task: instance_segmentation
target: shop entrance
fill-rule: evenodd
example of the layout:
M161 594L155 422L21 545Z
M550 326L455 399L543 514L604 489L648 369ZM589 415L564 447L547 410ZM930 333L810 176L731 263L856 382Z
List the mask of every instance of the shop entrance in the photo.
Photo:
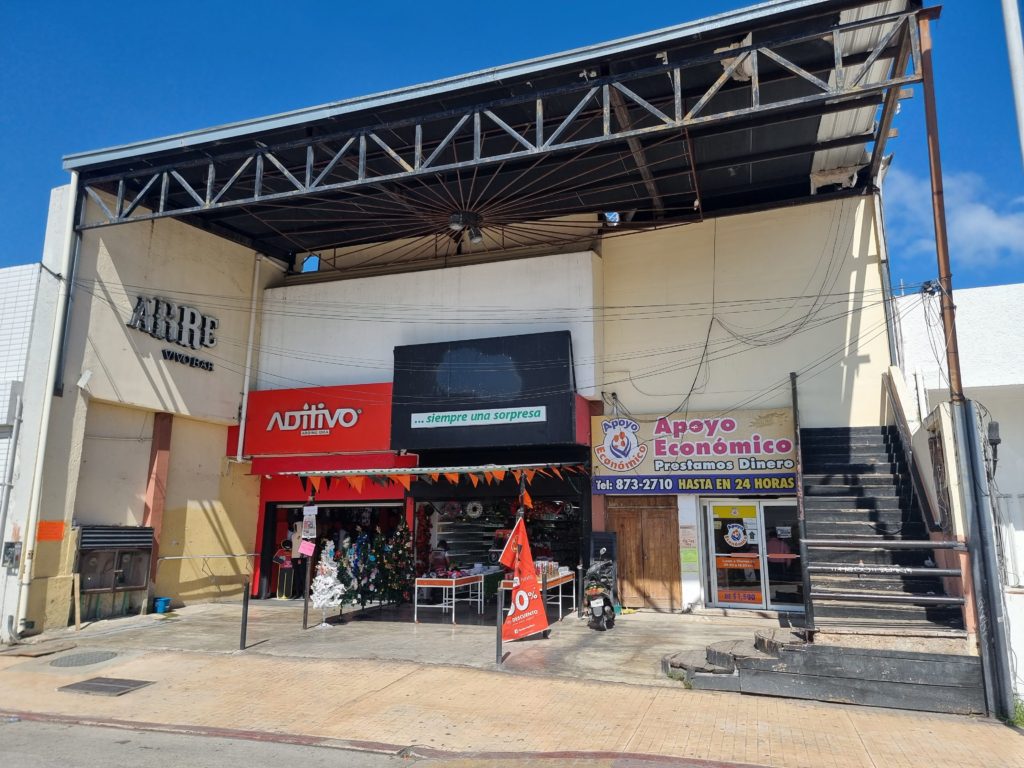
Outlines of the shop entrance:
M675 496L608 496L606 525L608 530L617 533L617 548L620 597L624 607L652 609L658 611L672 611L681 608L677 504Z
M799 529L795 502L782 500L762 501L746 499L709 501L704 506L710 552L711 604L723 607L764 608L776 610L798 610L803 607L802 580L799 552Z

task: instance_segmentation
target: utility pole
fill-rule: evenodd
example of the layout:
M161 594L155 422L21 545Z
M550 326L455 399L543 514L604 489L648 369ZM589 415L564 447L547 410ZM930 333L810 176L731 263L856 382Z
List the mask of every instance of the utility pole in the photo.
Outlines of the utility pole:
M1022 155L1022 161L1024 161L1024 49L1018 0L1002 0L1004 23L1009 59L1009 64L1016 111L1018 132Z

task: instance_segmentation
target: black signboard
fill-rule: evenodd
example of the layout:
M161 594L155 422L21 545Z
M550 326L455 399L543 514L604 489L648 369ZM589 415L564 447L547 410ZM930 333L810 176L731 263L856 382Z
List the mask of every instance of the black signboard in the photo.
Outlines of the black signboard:
M393 449L421 450L570 444L575 442L574 386L571 335L566 331L395 347L395 355L391 444Z

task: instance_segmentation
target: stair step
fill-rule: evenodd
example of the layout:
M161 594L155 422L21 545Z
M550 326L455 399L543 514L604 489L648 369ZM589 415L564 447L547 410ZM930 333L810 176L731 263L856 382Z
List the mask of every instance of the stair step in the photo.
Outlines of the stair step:
M709 661L705 651L695 650L688 650L666 655L662 660L662 666L665 673L670 675L672 669L681 670L692 673L697 672L707 674L732 674L734 667L731 662L728 667L721 666Z
M777 658L757 648L753 639L749 640L742 640L720 641L706 647L706 657L708 662L731 671L736 668L736 659L759 658Z
M882 426L852 427L828 427L804 428L800 430L802 438L806 436L833 435L847 435L851 436L872 435L893 435L897 434L895 427L891 425L884 425Z
M827 445L846 446L899 446L899 440L894 436L875 435L871 436L823 436L817 435L807 436L801 435L801 443L802 447L818 447Z
M878 474L899 473L902 468L899 462L889 460L875 461L866 461L859 459L852 461L848 458L829 459L825 460L818 457L802 456L802 468L805 473L812 474L844 473L853 474Z
M894 485L872 485L818 484L805 484L804 489L805 496L849 496L883 498L899 498L902 494L901 490Z
M838 462L857 463L899 463L900 456L895 450L882 448L870 447L843 449L836 447L827 447L816 450L803 446L801 454L804 465L813 465L817 463L830 463L834 464Z
M893 473L847 473L843 472L829 473L813 473L803 472L803 478L805 485L856 485L885 486L892 485L897 486L905 482L900 474Z
M963 614L960 606L876 605L827 600L814 600L813 605L816 624L823 620L844 620L855 619L862 623L874 622L881 626L910 625L917 626L934 625L957 629L963 629Z
M880 510L884 509L893 510L901 510L901 500L897 497L878 497L842 495L838 496L805 496L804 505L805 511L808 516L818 510L839 509Z
M806 519L805 528L808 538L851 538L861 536L899 537L917 540L927 539L927 528L919 521L858 519L854 520L824 520L816 517ZM864 510L857 510L861 514Z
M808 550L807 560L809 565L848 565L853 564L876 565L895 565L911 567L925 567L926 560L935 560L932 552L925 550L894 550L872 549L828 548L813 548Z
M840 586L830 587L816 587L811 590L812 601L816 604L820 601L836 601L853 604L869 605L882 604L888 606L954 606L963 604L963 598L947 595L941 591L937 593L903 592L876 590L857 591Z
M812 573L810 577L812 589L814 593L833 591L864 593L878 592L882 594L909 594L942 596L944 592L941 580L937 578L886 576L847 576Z

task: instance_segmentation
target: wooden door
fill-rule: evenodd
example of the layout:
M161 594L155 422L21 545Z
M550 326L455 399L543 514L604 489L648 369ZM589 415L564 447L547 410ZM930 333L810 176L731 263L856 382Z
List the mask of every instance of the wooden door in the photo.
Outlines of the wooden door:
M648 607L663 612L678 610L680 606L680 572L678 538L678 515L674 498L671 509L651 508L643 510L644 576Z
M607 528L617 534L618 564L620 599L625 607L648 608L660 611L678 610L680 606L680 576L676 500L670 496L632 497L609 497L607 507Z

